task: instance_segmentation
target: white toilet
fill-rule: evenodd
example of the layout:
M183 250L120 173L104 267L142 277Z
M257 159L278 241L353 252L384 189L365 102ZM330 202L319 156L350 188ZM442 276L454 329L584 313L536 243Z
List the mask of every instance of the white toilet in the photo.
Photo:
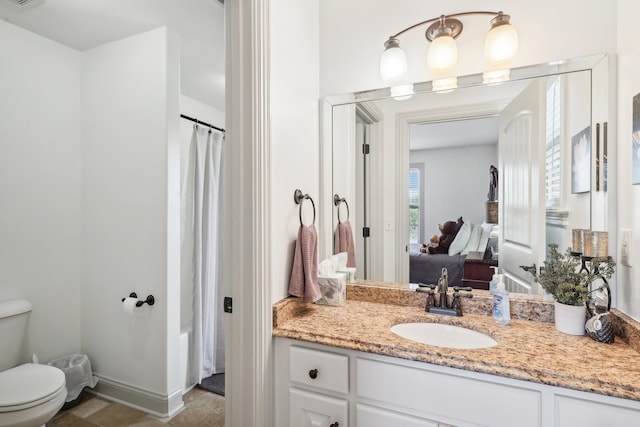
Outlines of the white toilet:
M57 368L46 365L27 363L20 365L23 345L26 334L28 322L32 308L30 303L25 300L18 299L12 300L0 301L0 427L32 427L41 426L48 422L58 412L65 402L67 394L64 372Z

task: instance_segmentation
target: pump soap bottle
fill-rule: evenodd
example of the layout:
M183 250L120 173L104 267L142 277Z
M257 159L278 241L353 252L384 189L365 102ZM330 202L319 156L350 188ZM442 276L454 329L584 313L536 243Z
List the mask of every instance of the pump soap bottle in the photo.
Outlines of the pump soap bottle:
M500 274L496 275L498 281L493 296L493 318L498 324L505 325L510 325L510 307L509 294L502 280L504 276Z
M491 295L493 295L497 285L498 281L497 277L499 272L499 267L497 266L492 266L489 268L493 269L493 275L491 280L489 284L489 290Z

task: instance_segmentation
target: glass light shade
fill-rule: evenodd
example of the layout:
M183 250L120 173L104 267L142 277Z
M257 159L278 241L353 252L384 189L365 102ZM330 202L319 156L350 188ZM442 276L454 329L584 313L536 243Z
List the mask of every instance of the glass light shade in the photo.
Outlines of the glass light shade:
M488 34L485 43L485 57L491 66L496 67L504 66L510 62L516 54L518 49L518 35L514 27L509 24L504 24L492 28Z
M404 84L402 85L394 86L390 88L391 95L393 99L398 101L410 99L413 96L414 92L413 88L413 84Z
M407 62L405 52L399 47L389 47L383 52L380 59L380 73L385 84L390 85L399 81L405 74L407 70Z
M501 69L499 70L494 70L483 73L483 84L490 86L494 85L498 85L504 82L509 81L510 77L510 69Z
M457 77L451 77L449 78L437 79L432 81L432 91L439 93L449 93L458 87L457 82Z
M428 67L436 74L441 75L449 73L453 70L457 63L457 46L455 40L450 35L442 35L433 39L428 51Z

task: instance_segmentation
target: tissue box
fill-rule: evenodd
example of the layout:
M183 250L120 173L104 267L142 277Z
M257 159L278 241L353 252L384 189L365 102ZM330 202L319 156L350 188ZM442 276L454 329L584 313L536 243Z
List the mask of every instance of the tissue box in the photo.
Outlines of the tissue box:
M338 270L337 273L342 273L346 274L347 278L346 276L347 283L355 283L356 281L356 270L358 269L354 268L346 267L346 268L342 270Z
M341 305L346 298L346 290L347 276L343 273L337 273L333 276L318 276L318 281L322 296L316 303L326 305L337 306Z

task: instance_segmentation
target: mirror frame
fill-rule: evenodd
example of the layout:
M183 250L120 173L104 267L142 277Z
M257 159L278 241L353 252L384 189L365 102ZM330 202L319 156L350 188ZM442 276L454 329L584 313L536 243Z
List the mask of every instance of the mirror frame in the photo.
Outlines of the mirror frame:
M591 125L594 130L596 123L608 122L608 185L607 200L603 215L609 234L609 249L614 257L617 249L616 220L617 198L617 186L615 169L616 150L615 95L615 58L607 53L527 66L511 69L510 81L516 81L584 71L591 72ZM319 258L324 259L332 255L333 249L333 185L332 181L333 107L391 98L390 87L324 97L321 101L320 134L320 186L319 239ZM458 77L458 90L470 87L482 86L482 73ZM432 81L414 83L414 96L433 92ZM396 232L395 247L396 253L404 251L406 240ZM408 220L396 214L395 225L398 230L408 227ZM458 111L458 118L471 111L477 113L481 107L467 106ZM448 110L434 111L432 117L444 117L451 118L453 113ZM408 153L399 153L396 159L397 165L408 160ZM404 257L396 257L396 278L400 272ZM612 281L612 301L616 301L615 275ZM592 216L594 207L592 193L591 202ZM403 117L407 123L411 121L411 117ZM401 135L409 131L400 129Z

